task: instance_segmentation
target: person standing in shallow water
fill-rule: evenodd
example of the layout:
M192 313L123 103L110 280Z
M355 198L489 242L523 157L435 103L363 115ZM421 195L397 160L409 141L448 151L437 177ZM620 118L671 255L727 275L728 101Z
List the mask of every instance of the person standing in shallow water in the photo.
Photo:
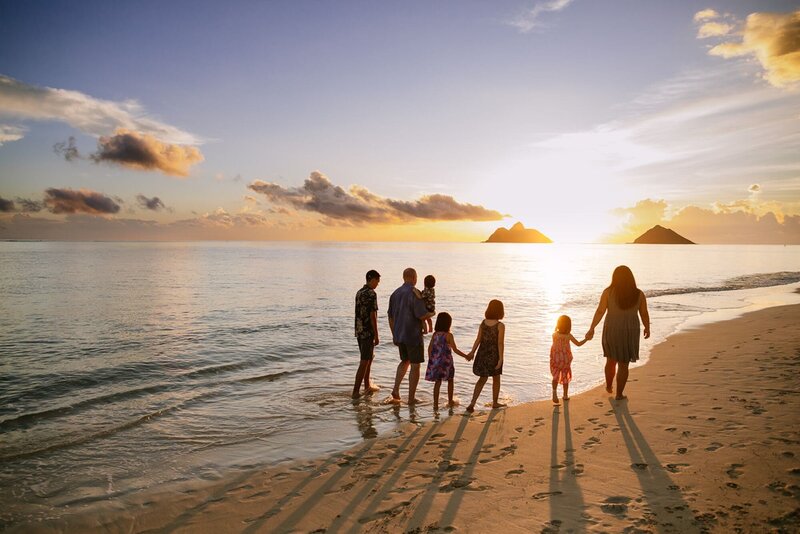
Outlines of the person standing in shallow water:
M417 272L412 268L406 268L403 272L403 284L393 292L390 298L388 312L388 318L394 344L398 347L400 358L396 373L395 383L391 395L395 402L400 400L400 385L410 367L409 382L409 392L408 403L413 404L417 402L415 395L420 376L420 364L424 362L424 348L422 332L423 325L422 321L433 315L426 309L424 301L418 298L414 291L417 280Z
M603 292L590 327L585 336L588 341L593 338L595 328L607 311L602 334L602 343L604 355L606 359L605 370L606 391L613 394L614 379L616 375L616 400L626 399L624 392L629 373L629 364L638 360L640 325L639 316L644 326L644 339L650 338L650 322L645 295L636 285L633 273L627 266L621 265L614 270L611 283Z
M504 307L501 301L495 299L490 301L485 312L485 320L480 324L475 342L467 358L471 359L478 350L473 363L473 374L479 377L474 387L473 397L466 409L467 413L472 413L483 387L490 376L492 380L492 408L497 409L507 405L499 402L499 396L504 355L504 344L505 326L501 321L504 317Z
M360 361L356 376L352 395L354 399L359 397L361 384L363 382L365 395L376 391L380 389L371 383L370 378L371 363L374 357L374 349L379 343L379 337L377 325L377 313L378 309L377 298L375 291L380 281L380 275L376 270L371 270L366 273L366 283L355 295L355 335L357 339L360 355Z

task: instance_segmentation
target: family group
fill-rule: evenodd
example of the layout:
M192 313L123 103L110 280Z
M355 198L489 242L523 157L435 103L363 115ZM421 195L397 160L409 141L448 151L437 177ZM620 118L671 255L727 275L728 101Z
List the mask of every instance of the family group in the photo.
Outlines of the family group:
M472 412L486 382L492 377L492 409L506 406L499 402L500 380L503 369L505 346L504 306L500 300L490 300L471 350L466 353L459 349L451 332L452 318L447 312L435 313L435 277L425 276L425 290L416 290L417 274L413 267L403 270L403 284L392 293L389 301L388 320L393 342L398 348L400 358L391 395L393 402L400 402L400 385L408 373L408 405L415 404L421 364L425 361L424 334L433 332L427 348L428 362L425 379L434 383L434 410L438 410L439 393L442 381L447 381L448 407L457 405L453 393L454 366L453 353L473 362L473 373L478 376L467 412ZM632 270L622 264L613 271L611 282L602 292L590 327L580 342L571 334L571 317L562 314L557 320L550 350L550 369L552 376L552 399L554 404L560 404L557 391L558 384L563 386L563 401L569 401L568 387L572 377L571 363L573 358L570 344L580 346L593 338L596 327L605 315L602 334L602 346L605 359L605 385L608 393L613 393L616 378L616 400L625 399L624 390L627 382L630 363L638 360L640 328L640 320L644 327L643 338L650 337L650 323L645 294L637 287ZM377 320L378 307L376 289L380 281L380 274L374 270L366 272L366 283L355 295L355 332L361 357L352 396L358 399L363 384L364 395L380 389L369 380L375 345L379 344Z

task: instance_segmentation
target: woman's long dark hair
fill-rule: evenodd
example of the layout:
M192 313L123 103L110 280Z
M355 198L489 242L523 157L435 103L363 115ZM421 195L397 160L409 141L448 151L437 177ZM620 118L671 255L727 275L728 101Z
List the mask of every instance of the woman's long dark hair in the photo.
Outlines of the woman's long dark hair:
M636 305L639 299L639 289L637 288L634 276L630 268L624 265L620 265L613 271L611 283L609 287L618 306L622 309L628 309Z

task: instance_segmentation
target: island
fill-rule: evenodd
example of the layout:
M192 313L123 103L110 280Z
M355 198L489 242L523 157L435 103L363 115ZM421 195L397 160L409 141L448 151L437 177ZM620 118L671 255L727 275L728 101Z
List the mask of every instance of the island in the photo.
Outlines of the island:
M633 244L696 244L672 230L656 224L654 227L650 229L634 240Z
M537 230L533 229L526 229L522 223L518 222L509 229L502 227L499 228L484 242L489 243L552 243L552 240Z

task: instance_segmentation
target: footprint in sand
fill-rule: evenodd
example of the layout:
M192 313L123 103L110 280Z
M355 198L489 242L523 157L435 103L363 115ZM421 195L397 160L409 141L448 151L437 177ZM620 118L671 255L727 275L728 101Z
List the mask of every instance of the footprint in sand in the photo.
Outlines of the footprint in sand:
M552 492L541 492L536 494L532 496L533 499L538 500L544 499L553 496L561 495L564 493L560 491L554 491Z
M742 464L733 463L730 467L726 472L730 478L735 479L742 475L743 471L740 469L745 466Z
M596 437L592 436L594 437L590 437L583 445L582 448L584 449L588 449L600 443L600 439Z
M630 498L622 496L613 496L608 498L600 505L600 509L605 513L617 516L623 516L627 514L628 508L628 504L631 500Z
M582 475L584 472L584 464L576 464L572 470L571 473L576 476Z
M677 473L681 471L683 467L687 467L691 464L685 463L669 463L664 466L666 470L672 473Z
M361 524L367 523L381 519L385 517L392 517L400 513L402 509L410 505L412 503L409 501L402 501L394 507L379 511L369 515L360 517L357 521Z
M525 472L524 469L515 469L507 472L505 476L507 477L505 478L509 478L513 476L522 474Z
M648 465L647 463L634 463L630 466L634 469L639 470L643 470L647 469Z
M723 447L723 444L716 442L712 442L709 446L705 448L706 451L713 452Z
M677 449L677 453L680 454L686 454L688 451L689 450L685 447L681 447Z

